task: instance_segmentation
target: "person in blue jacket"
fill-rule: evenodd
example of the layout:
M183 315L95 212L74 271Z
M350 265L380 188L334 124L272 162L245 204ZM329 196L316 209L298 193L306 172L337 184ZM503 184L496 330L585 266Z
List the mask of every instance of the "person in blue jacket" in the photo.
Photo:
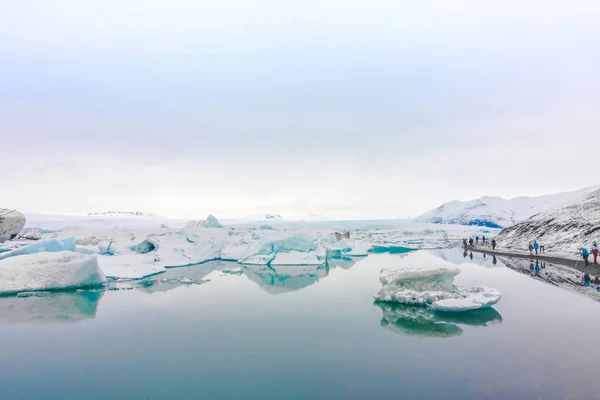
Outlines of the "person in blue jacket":
M587 249L588 248L583 248L581 251L582 256L584 260L586 266L590 265L588 261L589 253Z
M533 245L536 255L538 254L539 244L538 245L537 241L534 241Z

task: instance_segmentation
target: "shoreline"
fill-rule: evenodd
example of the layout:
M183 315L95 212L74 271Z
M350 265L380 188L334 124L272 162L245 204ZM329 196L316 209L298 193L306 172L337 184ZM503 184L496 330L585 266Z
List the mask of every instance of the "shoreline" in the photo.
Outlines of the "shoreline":
M489 248L485 248L472 246L468 246L468 250L475 252L495 255L509 257L531 260L538 260L550 263L563 265L577 270L582 272L586 272L591 275L600 276L600 264L594 264L593 259L590 254L590 261L588 266L586 267L582 258L578 260L566 258L558 256L548 255L534 255L512 252L508 250L492 250Z

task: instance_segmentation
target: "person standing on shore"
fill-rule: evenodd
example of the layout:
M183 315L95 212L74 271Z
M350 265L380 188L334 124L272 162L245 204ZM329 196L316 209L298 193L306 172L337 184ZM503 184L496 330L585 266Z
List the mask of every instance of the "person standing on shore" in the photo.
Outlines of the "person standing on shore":
M472 237L470 237L469 241L469 245L472 246L473 246L473 244L474 242Z
M492 246L492 249L495 250L496 244L496 240L494 239L493 238L491 242Z
M479 236L476 236L476 245L478 245L479 241Z
M533 250L534 248L531 242L530 242L528 247L530 252L530 255L533 255Z
M596 263L597 265L597 258L599 253L599 249L596 241L594 241L592 245L592 249L591 252L593 255L595 265Z
M533 247L535 251L536 255L538 255L539 243L538 245L537 241L535 241L534 240Z
M482 245L485 245L485 241L486 239L484 235L482 237Z
M583 248L581 251L582 256L584 260L586 266L590 265L588 261L589 253L587 249L588 248Z

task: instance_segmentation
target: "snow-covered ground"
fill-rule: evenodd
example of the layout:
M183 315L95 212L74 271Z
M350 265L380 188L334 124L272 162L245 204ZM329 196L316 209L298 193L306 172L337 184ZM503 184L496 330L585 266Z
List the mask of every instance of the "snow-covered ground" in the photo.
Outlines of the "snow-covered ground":
M522 197L511 199L505 199L498 197L485 196L471 201L454 201L447 203L416 218L420 222L455 224L484 226L496 228L503 228L528 219L541 213L562 208L580 203L591 193L598 190L600 186L593 186L581 190L548 195L537 197Z
M548 211L504 229L496 237L499 250L507 249L517 251L527 251L529 242L536 240L539 244L544 246L546 254L580 259L580 249L584 247L590 249L593 241L600 242L600 189L589 194L576 204L553 210Z
M408 221L384 221L298 222L294 223L279 221L251 223L221 223L213 216L204 221L170 220L158 217L128 216L107 217L87 216L83 217L28 215L27 228L30 235L24 235L0 245L0 271L8 264L31 270L22 276L28 279L39 272L37 257L44 257L45 262L52 263L52 254L65 253L97 263L99 272L111 280L139 279L164 272L170 268L195 265L217 260L237 262L249 270L256 269L255 279L285 279L294 268L301 268L303 279L313 280L320 275L319 268L324 267L327 260L335 258L349 259L366 256L371 252L386 252L399 253L422 249L446 248L456 245L462 238L474 235L479 228L466 226L425 224ZM62 285L22 281L21 285L23 290L57 289ZM77 279L64 280L64 287L75 287L89 282L77 274ZM97 279L90 267L88 279ZM11 286L6 292L15 292L22 289ZM314 272L306 272L304 268L315 268ZM344 237L344 232L349 232L350 239Z

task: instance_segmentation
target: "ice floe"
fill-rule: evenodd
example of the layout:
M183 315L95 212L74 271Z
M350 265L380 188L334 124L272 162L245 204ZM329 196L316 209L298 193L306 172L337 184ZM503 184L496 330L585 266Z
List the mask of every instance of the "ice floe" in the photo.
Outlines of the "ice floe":
M446 266L433 266L427 267L381 270L380 281L384 287L374 296L377 301L390 302L395 302L403 304L427 306L435 311L462 312L492 306L500 300L501 294L497 290L480 286L469 289L454 284L454 277L460 273L460 269Z
M101 285L107 280L100 268L95 257L68 251L61 251L49 254L45 252L11 257L0 261L0 294L8 294L29 291L39 291L55 289L68 289Z

